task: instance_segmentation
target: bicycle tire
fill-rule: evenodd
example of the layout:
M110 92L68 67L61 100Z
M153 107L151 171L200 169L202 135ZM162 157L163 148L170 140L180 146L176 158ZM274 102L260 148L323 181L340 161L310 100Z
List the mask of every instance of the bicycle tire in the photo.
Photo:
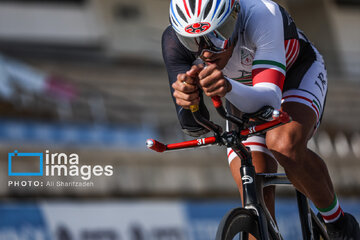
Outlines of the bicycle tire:
M255 237L255 238L259 239L260 234L259 233L259 226L257 218L251 211L243 208L236 208L229 211L223 218L219 225L216 236L216 240L233 240L235 236L241 233L249 233Z

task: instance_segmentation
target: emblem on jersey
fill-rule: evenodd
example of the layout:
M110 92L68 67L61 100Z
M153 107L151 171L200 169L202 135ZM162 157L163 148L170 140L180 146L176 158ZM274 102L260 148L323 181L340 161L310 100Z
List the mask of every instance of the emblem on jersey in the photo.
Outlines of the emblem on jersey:
M188 33L192 34L196 34L201 33L207 30L211 27L210 23L204 22L198 22L200 23L195 23L187 26L186 28L185 26L185 31Z
M245 49L241 49L241 63L245 66L251 66L253 62L254 56L251 52Z

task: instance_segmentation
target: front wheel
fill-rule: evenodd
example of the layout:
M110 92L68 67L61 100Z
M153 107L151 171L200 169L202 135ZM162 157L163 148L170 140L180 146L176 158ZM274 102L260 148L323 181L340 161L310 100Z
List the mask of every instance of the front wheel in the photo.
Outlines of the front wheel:
M243 208L236 208L229 211L223 218L218 228L216 236L216 240L225 240L244 239L248 239L249 234L253 235L258 240L260 235L259 232L259 226L257 218L251 211Z

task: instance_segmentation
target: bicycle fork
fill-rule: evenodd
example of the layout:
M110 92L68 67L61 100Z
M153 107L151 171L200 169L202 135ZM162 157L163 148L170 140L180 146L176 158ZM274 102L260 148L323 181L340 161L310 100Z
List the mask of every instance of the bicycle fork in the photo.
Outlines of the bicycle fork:
M244 145L241 144L237 146L232 148L236 154L240 157L241 161L240 173L242 182L244 208L254 211L258 218L259 228L259 232L262 240L269 240L269 234L266 214L263 209L260 203L258 194L257 193L257 188L255 180L256 176L255 168L252 163L252 159L251 155ZM248 234L243 234L241 239L248 240Z
M252 166L242 166L240 169L241 178L242 180L243 190L244 208L251 210L253 210L258 218L259 227L260 235L262 240L267 240L269 239L269 235L267 223L267 219L263 209L260 204L257 194L256 189L256 185L254 180L256 176L255 172L255 168ZM248 238L243 238L246 239Z

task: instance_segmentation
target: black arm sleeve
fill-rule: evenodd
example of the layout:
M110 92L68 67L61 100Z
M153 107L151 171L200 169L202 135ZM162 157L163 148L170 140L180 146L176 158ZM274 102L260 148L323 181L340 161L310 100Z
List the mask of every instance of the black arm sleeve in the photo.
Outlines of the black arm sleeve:
M176 104L176 100L173 96L174 89L170 86L177 80L177 74L184 73L190 69L193 63L196 59L194 55L181 44L171 26L168 26L165 30L162 36L162 52L165 65L167 70L171 93L172 98L176 108L178 118L182 128L184 132L192 136L198 136L203 134L207 132L203 127L196 123L192 115L190 110L184 109L180 106ZM200 112L205 118L209 119L209 113L204 103L202 93L200 95L201 100L200 103Z

